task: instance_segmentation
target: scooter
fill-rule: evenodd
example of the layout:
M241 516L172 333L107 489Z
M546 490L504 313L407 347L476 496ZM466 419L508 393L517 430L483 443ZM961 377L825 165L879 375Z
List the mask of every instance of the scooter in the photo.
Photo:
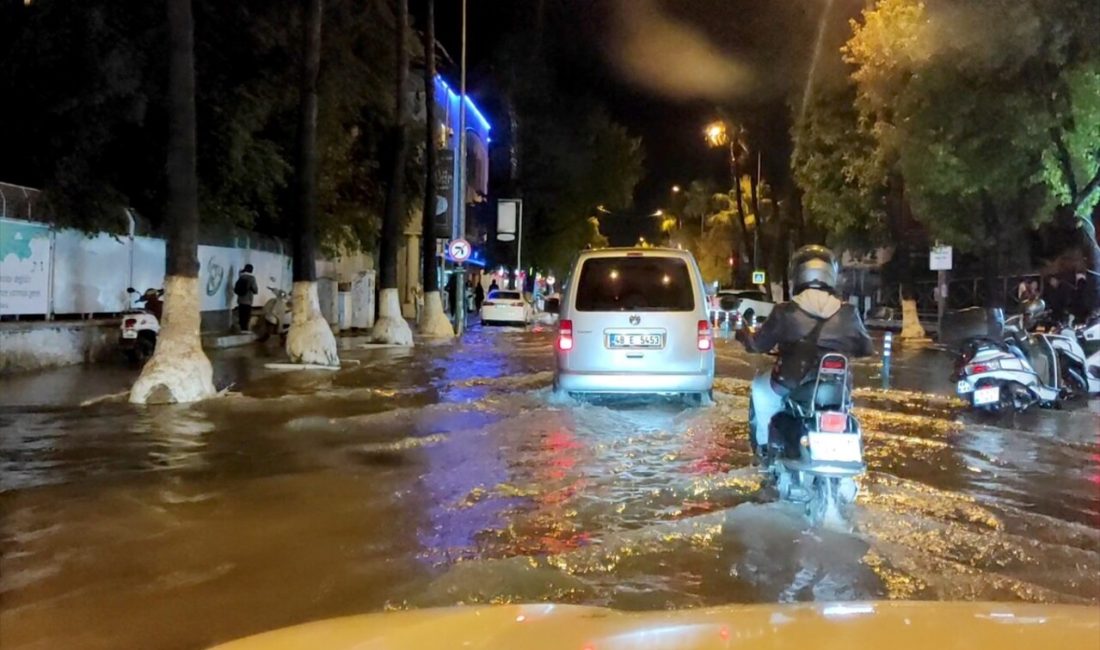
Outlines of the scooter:
M819 525L827 521L844 521L858 493L856 478L865 472L861 425L852 412L852 375L847 357L837 353L827 353L820 359L817 371L786 397L783 411L773 419L769 433L769 449L765 455L781 499L805 505L806 513L812 524Z
M263 342L277 333L284 341L291 325L292 316L290 295L284 290L273 287L267 287L275 295L266 302L263 308L263 316L262 329L258 337L258 341Z
M1022 318L1017 316L1004 321L1004 335L985 335L972 338L966 341L958 358L952 380L956 382L956 392L976 409L991 413L1007 411L1025 411L1035 405L1046 408L1052 408L1068 400L1100 390L1100 379L1095 385L1086 378L1087 364L1084 352L1075 334L1066 335L1065 331L1040 333L1028 331Z
M1075 328L1068 326L1059 327L1056 332L1059 336L1058 348L1063 356L1069 381L1073 382L1077 391L1092 396L1100 394L1100 319L1090 324Z
M126 358L132 362L143 364L154 352L160 327L159 320L159 307L151 307L148 302L154 298L157 304L164 291L150 288L144 293L132 299L136 303L146 303L145 308L132 308L123 313L120 329L119 346ZM134 288L130 287L125 290L131 295L138 293Z

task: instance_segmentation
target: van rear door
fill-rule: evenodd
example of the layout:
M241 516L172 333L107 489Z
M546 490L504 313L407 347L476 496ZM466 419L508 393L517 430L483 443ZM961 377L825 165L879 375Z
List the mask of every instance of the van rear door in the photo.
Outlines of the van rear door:
M594 256L583 259L577 273L569 316L573 323L574 347L565 364L568 371L578 372L697 373L705 369L706 355L698 349L698 325L700 318L700 286L690 261L683 256L639 253L616 256Z

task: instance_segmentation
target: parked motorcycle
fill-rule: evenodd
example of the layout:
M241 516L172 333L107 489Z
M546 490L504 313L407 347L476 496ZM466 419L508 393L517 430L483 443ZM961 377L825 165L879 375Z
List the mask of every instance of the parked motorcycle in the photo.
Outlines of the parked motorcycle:
M1064 331L1036 332L1033 326L1040 320L1016 316L1004 322L1002 311L972 308L956 312L944 321L945 333L961 344L952 380L956 382L956 393L977 409L991 413L1006 411L1024 411L1035 405L1050 408L1077 397L1093 392L1087 376L1087 364L1085 354L1075 335L1066 335Z
M291 301L289 294L284 290L273 287L267 287L275 295L265 303L263 310L263 319L261 325L261 331L258 336L258 341L263 342L277 333L284 341L289 330L292 318Z
M858 491L856 480L866 469L863 457L862 433L859 421L852 413L852 376L848 359L842 354L827 353L821 359L815 372L787 396L783 411L774 418L769 432L768 469L773 474L780 498L805 505L807 515L815 526L828 521L847 521L847 511L854 502Z
M119 346L126 358L135 363L144 363L154 352L160 327L159 320L162 314L160 297L164 294L163 290L149 288L142 294L132 299L134 303L143 303L144 307L129 309L123 313L120 325ZM138 293L134 288L130 287L125 290L132 296Z

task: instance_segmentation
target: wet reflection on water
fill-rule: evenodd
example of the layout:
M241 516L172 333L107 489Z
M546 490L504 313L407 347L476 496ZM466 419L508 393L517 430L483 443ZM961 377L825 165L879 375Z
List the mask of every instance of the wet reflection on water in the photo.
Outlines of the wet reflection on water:
M460 344L379 351L349 341L342 355L362 362L337 373L271 373L257 359L238 353L216 361L224 383L236 382L239 392L195 406L139 410L111 399L86 406L20 406L5 398L0 435L0 648L194 648L233 637L316 618L393 608L480 602L555 601L644 609L742 602L890 598L1100 602L1100 415L1095 407L990 422L961 413L954 399L926 391L939 359L913 357L907 363L932 369L901 382L904 390L861 389L856 396L870 465L851 530L808 530L799 509L777 502L749 461L745 415L750 372L769 360L752 359L721 343L716 405L688 410L667 401L581 404L551 395L550 334L475 330ZM118 377L102 381L103 393L117 391Z

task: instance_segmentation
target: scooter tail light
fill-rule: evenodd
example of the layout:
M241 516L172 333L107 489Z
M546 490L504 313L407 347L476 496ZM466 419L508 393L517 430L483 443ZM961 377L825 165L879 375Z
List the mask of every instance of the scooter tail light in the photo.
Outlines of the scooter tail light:
M571 320L561 320L559 324L559 328L557 346L560 351L568 351L573 349L573 326Z
M993 361L987 361L987 362L968 364L965 368L966 374L971 375L984 374L1001 368L999 362Z
M699 320L697 327L697 346L700 351L708 351L712 349L713 345L712 330L710 322L707 320Z
M845 371L847 367L846 361L840 357L827 357L821 361L820 369L824 371L841 372Z
M840 412L826 412L820 414L818 423L820 432L841 433L847 431L847 414Z

